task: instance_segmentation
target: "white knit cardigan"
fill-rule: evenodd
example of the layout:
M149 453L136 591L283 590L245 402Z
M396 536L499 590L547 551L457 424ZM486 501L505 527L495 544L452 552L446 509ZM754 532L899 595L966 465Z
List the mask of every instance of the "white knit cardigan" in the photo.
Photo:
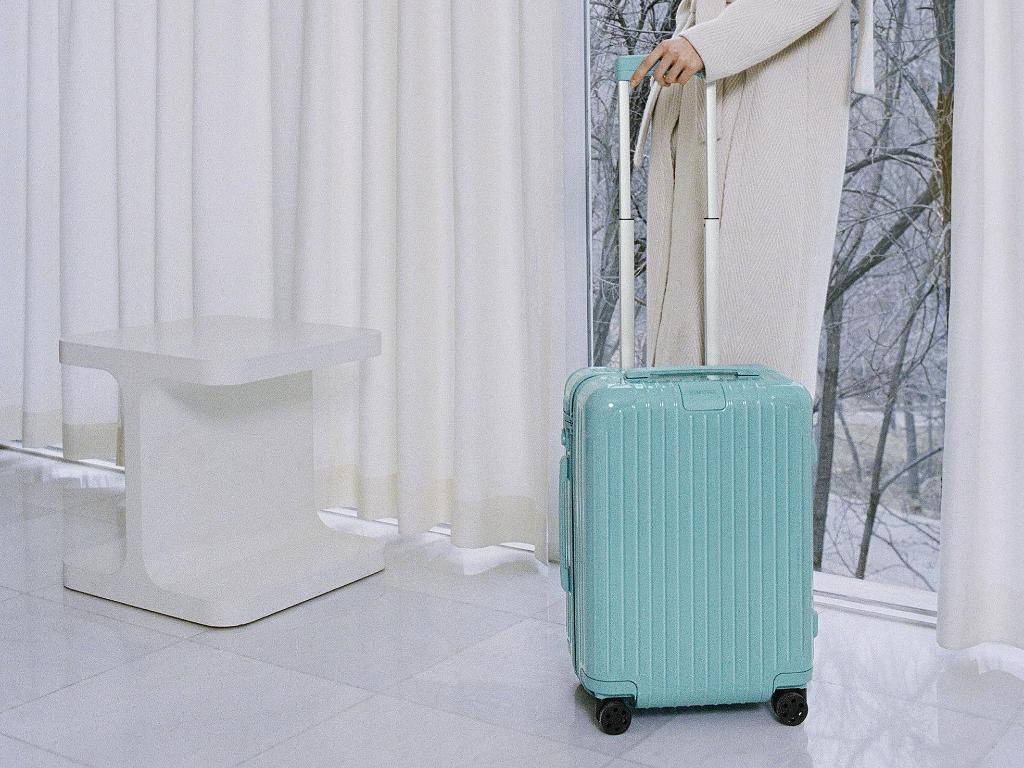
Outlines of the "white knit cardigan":
M840 201L848 127L851 73L849 0L682 0L677 14L679 33L689 39L704 60L706 77L719 83L718 147L721 220L719 271L718 342L722 363L766 363L815 391L818 345ZM653 94L648 111L651 138L647 216L648 361L655 366L703 363L703 318L704 88L698 80L684 86L674 85ZM870 45L864 44L857 88L868 90ZM863 30L870 30L870 1L862 0Z

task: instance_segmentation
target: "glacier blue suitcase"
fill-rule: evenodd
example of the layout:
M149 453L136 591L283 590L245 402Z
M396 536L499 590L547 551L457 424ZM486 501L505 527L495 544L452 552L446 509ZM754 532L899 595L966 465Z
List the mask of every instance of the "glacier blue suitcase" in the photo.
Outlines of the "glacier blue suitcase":
M562 441L566 451L560 465L561 581L567 596L567 630L572 663L583 686L598 700L597 721L605 733L622 733L629 727L633 707L667 707L768 701L782 723L798 726L807 715L806 685L810 679L817 619L812 602L812 537L811 494L814 454L811 395L799 384L766 367L750 365L667 368L585 368L566 381ZM620 210L629 211L628 78L643 57L622 57L618 63L620 131ZM706 260L717 256L717 220L714 142L709 142ZM632 278L633 222L620 220L620 258ZM715 84L707 83L708 135L715 135ZM623 361L633 359L632 343L623 343ZM709 342L716 327L705 312ZM633 327L622 317L623 342ZM632 315L631 301L622 300L623 312ZM716 361L710 342L704 360Z

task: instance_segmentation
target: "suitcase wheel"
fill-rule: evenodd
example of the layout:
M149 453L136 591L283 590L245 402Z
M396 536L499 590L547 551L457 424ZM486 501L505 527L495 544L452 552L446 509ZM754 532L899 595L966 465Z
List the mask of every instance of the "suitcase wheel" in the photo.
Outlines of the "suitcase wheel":
M632 709L629 703L622 699L616 698L598 699L596 715L601 731L609 735L620 735L628 729L631 723Z
M779 689L772 694L771 707L777 719L784 725L797 726L804 721L808 713L806 689Z

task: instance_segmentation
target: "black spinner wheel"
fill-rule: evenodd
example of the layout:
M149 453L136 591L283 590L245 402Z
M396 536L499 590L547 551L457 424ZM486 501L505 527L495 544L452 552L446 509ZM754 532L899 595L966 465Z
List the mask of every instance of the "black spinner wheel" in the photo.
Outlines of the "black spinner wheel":
M609 735L620 735L628 729L631 723L632 709L629 703L619 698L598 699L596 714L599 726L602 732Z
M808 707L806 689L780 689L775 691L772 696L771 703L772 710L776 717L782 724L795 727L804 721L808 713Z

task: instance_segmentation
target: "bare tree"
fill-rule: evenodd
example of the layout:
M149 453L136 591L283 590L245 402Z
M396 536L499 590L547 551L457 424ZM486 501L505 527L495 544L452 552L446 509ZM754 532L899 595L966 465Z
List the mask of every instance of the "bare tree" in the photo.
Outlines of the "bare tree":
M906 473L907 483L906 491L910 502L910 511L917 514L921 514L920 481L919 454L916 418L914 411L912 395L909 393L905 395L906 403L903 411L906 448L906 460L908 469Z
M592 250L595 270L592 277L593 359L595 366L617 362L619 344L617 319L619 266L617 230L618 208L617 185L617 153L618 129L613 68L615 58L620 55L647 52L674 30L675 0L590 0L591 63L591 128ZM644 161L633 175L634 218L637 222L634 260L636 273L637 352L642 359L646 354L646 165ZM640 115L647 98L649 82L633 91L631 98L631 141L636 141Z
M828 285L819 370L819 396L816 402L818 447L813 506L815 567L867 578L890 579L930 587L934 581L945 390L945 352L948 299L954 0L876 0L875 40L878 93L852 100L849 148L833 267ZM617 126L612 69L616 55L645 52L671 31L676 0L590 0L592 150L591 154L594 362L615 364L618 353L617 303ZM633 179L638 238L636 243L638 348L642 353L646 333L645 230L646 167L639 167ZM634 92L633 111L638 113L647 96L645 88ZM904 428L891 429L898 415Z

